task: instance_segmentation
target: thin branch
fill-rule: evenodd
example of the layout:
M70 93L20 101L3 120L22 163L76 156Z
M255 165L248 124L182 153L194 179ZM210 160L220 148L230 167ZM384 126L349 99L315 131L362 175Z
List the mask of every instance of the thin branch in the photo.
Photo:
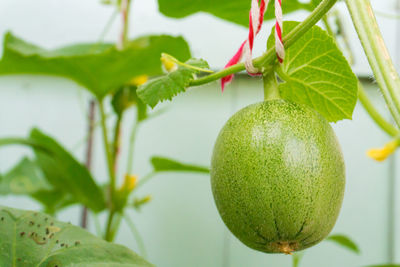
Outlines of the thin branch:
M86 149L85 164L86 168L90 171L92 163L93 147L94 138L95 118L95 101L93 98L89 103L88 123L87 134L88 136ZM81 227L85 229L87 228L88 218L88 210L86 206L85 205L82 209L81 218Z
M140 234L133 222L133 221L127 213L125 213L124 216L124 218L127 224L130 229L132 234L136 241L141 255L143 258L147 258L147 254L143 239Z
M128 151L127 170L127 174L132 174L133 168L134 151L136 135L137 135L138 129L140 123L137 119L136 121L132 127L131 131L130 136L128 147Z
M361 103L370 116L380 128L386 132L389 136L395 137L399 135L400 133L392 124L385 120L375 108L365 91L360 82L359 85L359 99Z

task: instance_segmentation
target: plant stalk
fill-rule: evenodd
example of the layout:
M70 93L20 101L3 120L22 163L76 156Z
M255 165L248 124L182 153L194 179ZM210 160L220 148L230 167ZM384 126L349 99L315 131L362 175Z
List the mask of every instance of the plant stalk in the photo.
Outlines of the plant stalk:
M389 135L393 137L395 137L399 135L400 131L395 128L392 124L385 120L375 108L369 98L360 82L359 83L359 91L358 93L359 99L361 103L367 112L377 125Z
M132 174L133 169L133 165L134 151L135 141L138 129L140 122L139 124L138 118L132 127L130 135L129 143L128 148L128 153L127 170L127 174Z
M353 21L354 25L364 49L365 55L366 53L370 65L372 69L376 80L380 88L389 109L397 125L400 126L400 79L392 61L383 39L375 17L370 2L367 0L346 0L347 6Z
M285 48L288 48L294 43L322 18L331 8L338 0L323 0L311 13L307 18L286 35L284 36L283 41ZM245 70L245 66L244 63L239 63L230 67L214 73L205 77L193 80L190 84L190 86L197 86L212 82L222 78L229 75ZM265 66L270 66L271 69L277 61L275 49L276 49L274 45L265 53L261 56L253 60L253 66L260 68L265 68L261 70L264 73L268 72Z
M111 149L111 146L109 142L107 130L106 119L103 102L100 100L98 105L99 107L101 119L101 126L103 135L103 139L105 150L107 161L108 170L110 181L110 208L113 209L114 204L113 204L116 185L116 181L115 174L113 166L113 161Z
M120 6L121 12L120 10L122 21L122 29L120 34L120 38L117 44L118 49L123 50L126 44L128 37L127 39L129 24L129 18L130 4L131 0L122 0L121 3L121 8Z
M104 239L109 242L112 242L112 238L111 236L113 220L114 220L115 211L111 210L110 211L107 221L105 233Z
M113 166L115 174L117 172L117 168L118 158L120 150L120 142L121 128L123 116L122 114L121 114L117 116L117 118L114 129L113 148L113 152L112 150L113 156Z
M144 243L143 239L132 220L128 214L126 214L125 213L124 218L127 224L130 229L133 236L136 241L139 250L142 257L146 259L147 258L147 254Z
M110 181L110 186L112 206L110 208L106 229L105 235L105 239L111 243L114 239L119 227L122 215L119 215L119 219L114 222L114 218L116 213L114 204L116 191L116 167L119 148L120 144L119 140L120 136L120 129L122 122L122 115L118 117L117 122L115 129L114 141L113 146L113 154L110 153L109 161ZM122 0L121 3L122 30L121 31L120 38L117 43L118 49L123 50L128 40L128 34L129 18L130 6L131 0Z
M95 121L95 104L96 104L94 99L91 99L89 103L88 125L87 134L88 136L86 149L85 164L86 168L90 171L91 167L93 150L94 135ZM85 229L87 228L88 218L88 210L86 206L83 206L81 216L81 227Z

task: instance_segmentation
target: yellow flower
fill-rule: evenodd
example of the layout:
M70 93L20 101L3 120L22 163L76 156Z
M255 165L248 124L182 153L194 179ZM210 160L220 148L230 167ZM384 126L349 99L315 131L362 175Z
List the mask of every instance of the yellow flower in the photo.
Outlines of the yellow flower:
M382 148L377 148L371 149L367 151L367 155L371 158L377 161L383 161L388 158L391 154L393 154L399 145L399 141L400 140L396 139L389 142Z
M148 76L146 75L140 75L138 76L133 78L130 82L131 85L134 85L139 86L147 82L148 80Z
M122 192L123 191L131 192L135 187L137 183L138 177L136 175L132 175L126 174L125 177L124 182L121 188Z
M148 195L144 197L142 201L144 202L142 203L147 203L152 200L152 196L150 195Z
M167 72L171 72L177 69L177 65L173 60L172 62L171 58L166 55L163 54L161 57L161 61L164 67Z

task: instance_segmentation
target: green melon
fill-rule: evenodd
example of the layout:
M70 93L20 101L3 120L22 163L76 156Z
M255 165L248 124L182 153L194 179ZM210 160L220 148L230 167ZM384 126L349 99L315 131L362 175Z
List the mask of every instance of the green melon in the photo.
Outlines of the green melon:
M325 238L331 231L337 219L343 199L345 183L345 168L341 150L333 130L325 118L315 111L307 107L283 100L272 100L251 105L241 110L231 117L221 131L217 139L212 157L211 174L212 189L216 205L223 220L232 233L245 244L251 248L268 253L289 253L307 248L316 244Z

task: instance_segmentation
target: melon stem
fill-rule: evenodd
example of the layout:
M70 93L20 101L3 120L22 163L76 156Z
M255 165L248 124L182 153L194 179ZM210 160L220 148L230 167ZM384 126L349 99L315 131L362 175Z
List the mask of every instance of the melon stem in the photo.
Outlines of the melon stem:
M263 75L264 93L264 100L266 101L268 100L279 99L281 98L280 95L278 84L276 76L274 72L270 72Z

